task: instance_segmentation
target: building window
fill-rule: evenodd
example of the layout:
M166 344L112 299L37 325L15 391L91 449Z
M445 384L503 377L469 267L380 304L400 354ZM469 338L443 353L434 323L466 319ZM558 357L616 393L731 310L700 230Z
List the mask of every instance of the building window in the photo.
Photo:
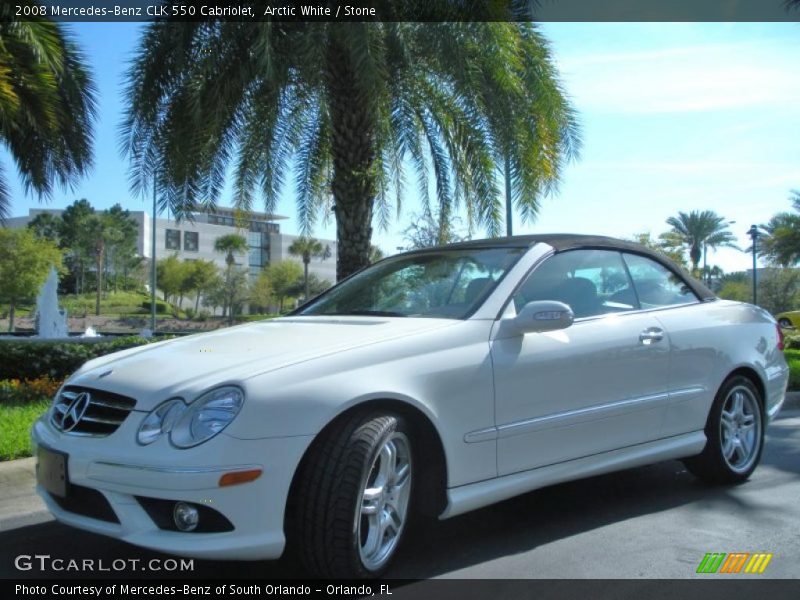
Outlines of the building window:
M184 250L191 252L197 252L199 245L199 232L188 232L184 232Z
M167 250L180 250L181 233L180 230L172 229L166 229L166 239L165 246Z

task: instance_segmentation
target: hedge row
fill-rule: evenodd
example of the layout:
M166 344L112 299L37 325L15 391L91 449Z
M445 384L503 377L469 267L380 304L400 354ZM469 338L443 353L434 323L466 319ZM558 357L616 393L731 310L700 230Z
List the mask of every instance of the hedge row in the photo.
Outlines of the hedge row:
M47 377L58 380L66 378L88 360L108 354L154 341L138 336L128 336L104 341L60 341L4 339L0 340L0 379L32 380Z

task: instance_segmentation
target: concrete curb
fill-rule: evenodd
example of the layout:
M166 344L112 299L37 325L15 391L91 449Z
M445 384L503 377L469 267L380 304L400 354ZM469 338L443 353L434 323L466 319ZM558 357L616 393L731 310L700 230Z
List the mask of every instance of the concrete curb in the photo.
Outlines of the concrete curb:
M35 492L35 457L10 461L0 462L0 532L48 521L52 519L43 502Z
M35 491L35 469L36 459L32 457L18 460L0 462L0 532L54 520L52 516L46 508L44 503ZM800 409L800 392L789 392L786 397L786 401L782 410L782 414L796 411Z

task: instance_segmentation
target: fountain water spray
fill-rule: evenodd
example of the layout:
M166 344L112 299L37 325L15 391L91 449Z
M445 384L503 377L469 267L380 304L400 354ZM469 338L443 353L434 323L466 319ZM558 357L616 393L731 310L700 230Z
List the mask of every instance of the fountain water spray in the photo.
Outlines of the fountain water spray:
M63 338L68 336L67 315L66 310L59 308L57 292L58 282L58 275L55 268L51 267L48 277L41 289L37 298L37 309L35 323L35 329L39 338Z

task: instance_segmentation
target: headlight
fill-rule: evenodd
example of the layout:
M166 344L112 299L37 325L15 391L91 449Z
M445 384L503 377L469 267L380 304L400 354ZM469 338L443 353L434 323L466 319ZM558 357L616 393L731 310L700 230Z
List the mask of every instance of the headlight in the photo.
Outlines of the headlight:
M171 399L163 403L149 413L140 426L137 435L137 441L144 446L157 440L162 434L166 434L170 432L176 422L186 410L186 406L182 399Z
M237 387L228 386L215 389L201 396L188 407L171 429L170 436L171 443L180 448L188 448L204 442L213 437L225 428L235 417L241 408L244 398L243 392Z

